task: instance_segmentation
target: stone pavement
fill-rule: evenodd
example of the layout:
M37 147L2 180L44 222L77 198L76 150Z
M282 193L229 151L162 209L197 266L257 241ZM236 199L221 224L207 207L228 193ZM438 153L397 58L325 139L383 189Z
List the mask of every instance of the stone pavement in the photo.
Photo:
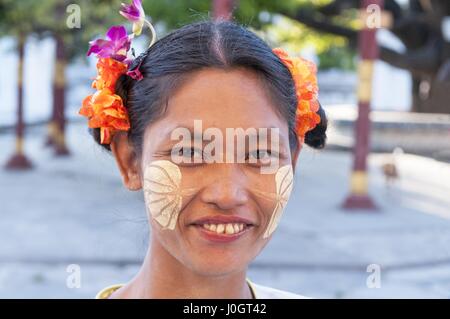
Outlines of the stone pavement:
M397 182L387 187L380 167L389 157L385 154L375 154L370 157L370 191L380 208L379 212L344 212L339 207L348 192L348 180L351 164L351 153L335 151L314 151L305 149L301 156L293 194L281 223L271 242L250 267L249 276L254 282L319 298L388 298L395 297L418 298L450 298L450 165L427 158L406 154L397 156L396 161L400 176ZM126 191L122 186L112 158L92 142L83 123L69 125L68 144L73 153L70 158L54 158L50 150L43 148L44 132L42 128L34 128L28 132L25 147L35 166L33 171L19 173L0 170L0 297L47 298L92 298L98 290L107 285L127 281L135 274L146 250L148 232L142 194ZM5 163L15 145L12 133L5 133L0 136L0 164ZM68 288L68 265L79 265L81 272L81 288ZM380 266L380 288L369 288L367 267L372 264Z

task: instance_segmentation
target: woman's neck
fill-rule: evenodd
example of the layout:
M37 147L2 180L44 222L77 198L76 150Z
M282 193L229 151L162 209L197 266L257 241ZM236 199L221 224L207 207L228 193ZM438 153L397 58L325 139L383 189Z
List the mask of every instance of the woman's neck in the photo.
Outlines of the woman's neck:
M188 299L199 298L212 299L216 298L227 299L248 299L252 298L252 293L246 281L246 270L242 271L218 276L198 274L189 269L173 256L156 240L153 240L148 250L143 264L138 274L134 277L132 281L112 295L113 298L147 298L151 299L160 298L182 298Z

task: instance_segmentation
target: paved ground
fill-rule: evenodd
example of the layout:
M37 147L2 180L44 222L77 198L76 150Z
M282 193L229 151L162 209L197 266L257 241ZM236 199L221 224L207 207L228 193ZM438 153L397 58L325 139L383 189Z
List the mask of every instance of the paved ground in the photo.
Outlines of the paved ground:
M347 193L351 156L344 152L307 150L301 155L295 188L283 220L272 241L251 266L249 277L255 282L315 297L338 298L360 297L364 298L395 297L420 298L450 298L450 165L430 159L411 155L401 155L396 159L401 178L391 187L386 186L380 167L386 160L387 155L379 154L370 156L371 193L381 209L377 213L358 212L350 213L340 210L339 206ZM26 149L36 166L33 171L22 173L0 171L0 297L91 298L103 286L129 280L137 270L146 248L147 227L142 196L138 193L130 193L123 188L111 157L91 142L83 125L75 124L69 127L69 144L73 153L70 158L55 159L49 150L42 148L44 138L42 129L34 129L27 138ZM0 135L0 164L5 162L14 146L11 133ZM67 267L73 264L79 265L81 272L81 288L69 288ZM380 288L369 288L367 267L372 264L380 265Z

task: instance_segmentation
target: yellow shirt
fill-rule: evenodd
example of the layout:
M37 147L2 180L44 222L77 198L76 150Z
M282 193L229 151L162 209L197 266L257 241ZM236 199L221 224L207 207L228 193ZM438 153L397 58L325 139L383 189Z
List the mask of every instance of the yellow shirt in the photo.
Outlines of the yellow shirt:
M249 286L254 299L303 299L308 297L276 289L255 284L248 279L246 279L247 283ZM124 284L117 284L115 285L109 286L103 289L96 295L95 299L108 299L115 291L124 286Z

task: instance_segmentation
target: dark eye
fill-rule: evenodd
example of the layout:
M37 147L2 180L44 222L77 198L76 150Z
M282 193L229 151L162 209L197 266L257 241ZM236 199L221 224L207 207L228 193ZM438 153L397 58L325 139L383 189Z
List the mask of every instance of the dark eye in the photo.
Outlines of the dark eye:
M172 154L180 159L184 162L185 162L189 163L194 161L195 159L198 163L198 161L203 159L203 151L199 149L191 147L179 147L181 148L174 149L172 153Z
M277 156L276 152L272 152L271 150L267 150L257 149L259 150L252 151L248 153L245 160L251 163L268 164L273 158Z

